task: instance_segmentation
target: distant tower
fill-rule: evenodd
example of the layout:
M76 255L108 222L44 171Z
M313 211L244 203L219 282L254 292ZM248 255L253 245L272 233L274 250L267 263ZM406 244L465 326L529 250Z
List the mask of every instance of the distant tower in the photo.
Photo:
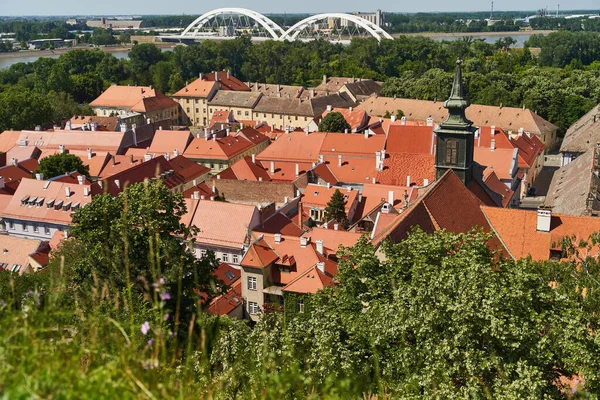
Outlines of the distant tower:
M436 179L439 179L448 169L452 169L463 182L467 186L473 178L474 134L476 129L472 126L472 122L466 118L465 111L470 104L464 92L461 69L462 60L458 59L456 63L456 69L451 94L444 106L448 111L448 118L434 130L437 139L435 159Z
M493 0L491 3L491 7L490 20L493 20Z
M558 19L559 15L560 4L557 4L557 12L556 16Z

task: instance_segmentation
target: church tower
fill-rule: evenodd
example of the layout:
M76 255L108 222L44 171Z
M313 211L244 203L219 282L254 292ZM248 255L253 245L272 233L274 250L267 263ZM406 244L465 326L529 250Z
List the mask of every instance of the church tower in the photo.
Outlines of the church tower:
M465 95L462 81L461 66L462 61L458 59L451 94L448 100L444 103L444 107L448 110L448 118L434 130L437 139L435 159L436 180L440 178L448 169L452 169L463 182L466 186L473 178L474 134L476 129L472 126L472 122L466 118L465 111L470 104Z

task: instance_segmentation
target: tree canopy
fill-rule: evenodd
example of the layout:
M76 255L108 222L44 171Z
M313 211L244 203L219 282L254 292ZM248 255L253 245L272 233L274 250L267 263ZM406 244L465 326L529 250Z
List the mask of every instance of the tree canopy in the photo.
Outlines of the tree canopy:
M78 156L67 153L59 153L41 159L35 173L43 174L44 178L48 179L68 173L73 172L78 172L83 175L89 177L89 168L83 164L82 160Z
M326 221L334 220L341 224L342 227L346 228L348 224L347 215L346 216L345 206L347 202L342 194L339 189L336 189L332 195L330 201L328 202L324 212Z
M351 127L340 112L330 112L323 117L319 124L318 128L320 132L351 132Z

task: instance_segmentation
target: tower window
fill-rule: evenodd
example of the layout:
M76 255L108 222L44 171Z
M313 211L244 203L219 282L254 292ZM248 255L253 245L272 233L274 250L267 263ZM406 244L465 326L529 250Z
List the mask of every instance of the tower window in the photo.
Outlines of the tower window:
M445 164L451 164L453 165L457 163L457 156L458 144L456 139L449 139L446 143L446 147Z

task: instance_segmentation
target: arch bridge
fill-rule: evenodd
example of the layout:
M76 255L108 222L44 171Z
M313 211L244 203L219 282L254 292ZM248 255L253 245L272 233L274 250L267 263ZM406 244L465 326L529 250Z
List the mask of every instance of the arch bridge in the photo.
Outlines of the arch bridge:
M161 36L162 41L194 41L198 39L208 39L221 40L230 39L244 35L249 35L255 40L301 40L305 41L320 38L337 42L349 42L352 37L373 37L380 41L384 39L392 39L392 37L379 26L356 15L341 13L329 13L313 15L298 22L286 30L267 17L255 11L243 8L219 8L203 14L186 27L180 35L168 36Z

